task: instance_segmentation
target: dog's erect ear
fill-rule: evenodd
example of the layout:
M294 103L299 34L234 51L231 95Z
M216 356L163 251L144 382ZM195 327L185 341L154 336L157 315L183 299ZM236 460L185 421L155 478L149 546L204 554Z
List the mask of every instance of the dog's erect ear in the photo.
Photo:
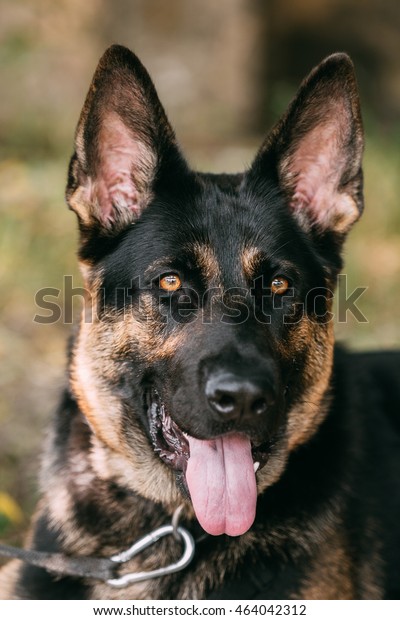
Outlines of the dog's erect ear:
M303 228L321 233L327 232L346 233L360 215L363 209L362 176L363 133L357 85L352 62L346 54L339 53L330 56L314 69L302 84L286 114L273 130L258 154L249 174L251 179L267 175L272 166L293 213Z
M77 213L82 227L86 229L94 225L110 231L118 230L137 219L151 199L154 185L163 168L169 165L184 165L175 141L175 137L148 73L135 55L124 47L115 45L105 52L98 65L83 108L76 132L75 151L71 161L66 195L69 206Z

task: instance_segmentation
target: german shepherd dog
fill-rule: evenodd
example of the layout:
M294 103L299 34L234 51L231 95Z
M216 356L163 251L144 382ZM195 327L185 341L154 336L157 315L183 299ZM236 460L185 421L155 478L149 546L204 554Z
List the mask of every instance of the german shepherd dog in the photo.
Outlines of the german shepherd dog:
M361 599L400 598L400 355L393 353L350 354L334 346L332 300L344 238L363 210L362 177L363 132L353 64L346 54L333 54L316 67L302 84L289 109L267 138L244 174L205 174L192 171L183 157L149 75L135 55L121 46L112 46L100 60L78 124L67 189L67 202L78 218L80 235L79 258L88 298L69 356L69 384L57 413L43 467L42 493L26 547L73 559L110 558L167 523L182 505L175 536L165 536L127 562L122 572L129 574L159 569L177 562L183 550L179 531L188 531L196 542L192 562L181 571L117 587L92 575L63 574L16 559L5 566L0 576L3 597L29 599Z

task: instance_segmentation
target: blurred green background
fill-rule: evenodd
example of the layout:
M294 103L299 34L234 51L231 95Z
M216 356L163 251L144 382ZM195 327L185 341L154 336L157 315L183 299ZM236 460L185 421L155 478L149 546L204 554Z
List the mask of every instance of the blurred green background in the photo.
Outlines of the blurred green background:
M351 317L337 328L338 337L354 348L396 347L399 343L400 271L400 141L400 3L394 0L239 0L60 0L0 0L0 224L0 538L18 542L35 503L40 450L48 423L64 381L66 341L71 328L61 320L52 326L34 323L36 291L44 287L62 288L64 274L73 274L76 287L80 282L75 263L76 217L65 207L63 194L74 129L97 60L109 43L120 42L135 50L149 70L182 145L193 165L200 169L235 171L247 166L266 131L284 109L302 77L327 54L343 49L353 56L359 78L367 137L365 161L366 191L366 212L349 239L346 251L346 269L349 291L361 285L368 288L357 304L369 323L358 323Z

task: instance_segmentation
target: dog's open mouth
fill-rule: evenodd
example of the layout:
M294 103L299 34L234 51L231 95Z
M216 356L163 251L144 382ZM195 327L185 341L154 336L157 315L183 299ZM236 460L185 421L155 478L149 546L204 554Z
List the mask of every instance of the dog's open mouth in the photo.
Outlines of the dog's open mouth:
M250 528L254 520L257 500L256 472L267 463L270 447L268 442L255 446L245 434L232 432L212 439L201 440L184 433L168 414L156 391L152 390L148 403L148 411L150 434L154 449L164 463L174 469L183 480L189 492L197 518L204 529L210 534L217 535L225 533L232 536L241 535Z

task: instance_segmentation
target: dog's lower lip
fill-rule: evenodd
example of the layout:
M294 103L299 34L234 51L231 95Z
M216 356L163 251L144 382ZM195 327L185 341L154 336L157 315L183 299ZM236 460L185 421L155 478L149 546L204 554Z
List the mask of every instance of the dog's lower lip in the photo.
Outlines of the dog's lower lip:
M165 405L161 400L156 390L153 389L148 397L148 414L150 434L154 450L164 463L176 471L185 474L190 453L188 436L173 420L166 411ZM261 470L266 464L269 458L270 446L270 442L265 442L257 445L252 444L252 451L255 473Z
M189 445L186 438L178 426L166 412L164 405L160 399L157 392L154 389L149 397L148 415L150 434L154 450L158 454L162 461L175 470L185 472L189 455Z

